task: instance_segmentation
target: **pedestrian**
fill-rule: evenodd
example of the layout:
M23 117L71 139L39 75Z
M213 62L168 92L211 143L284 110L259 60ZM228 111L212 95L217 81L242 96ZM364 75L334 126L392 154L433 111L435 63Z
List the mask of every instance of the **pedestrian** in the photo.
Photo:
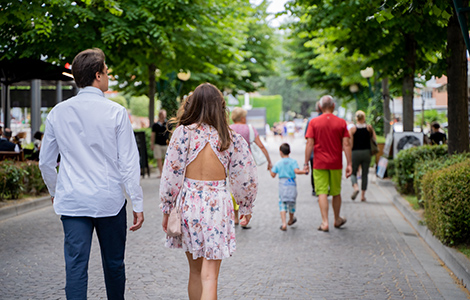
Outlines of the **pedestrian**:
M346 218L340 216L341 202L342 156L344 150L347 161L346 174L346 179L352 174L351 155L351 146L346 121L334 115L335 102L332 96L327 95L320 98L320 103L322 115L311 120L308 127L306 136L307 140L305 155L304 171L308 171L308 162L311 156L312 149L314 152L314 171L315 191L319 198L319 204L322 218L322 222L318 229L325 232L329 231L328 212L328 195L333 196L332 203L334 214L334 227L339 228L346 223Z
M240 107L235 107L231 113L231 117L233 122L230 126L230 130L231 129L243 137L250 147L250 126L251 126L255 137L254 142L261 150L265 156L267 160L267 170L270 170L272 167L272 163L269 154L267 150L261 141L259 135L257 131L253 126L247 124L246 115L247 117L247 111ZM237 204L234 201L235 217L235 223L237 226L239 222L238 211L239 209ZM242 226L243 229L250 229L250 227L246 226Z
M283 232L287 230L287 225L291 226L298 221L294 215L296 208L297 188L295 179L297 174L308 174L308 170L300 170L297 161L289 157L290 152L290 145L284 142L280 147L280 155L282 159L276 163L270 171L271 175L274 178L278 173L279 177L279 206L282 224L280 228ZM286 224L286 217L288 211L289 213L289 220Z
M151 142L151 149L157 162L157 166L160 172L157 178L161 178L162 171L163 167L163 160L166 152L169 141L169 130L167 129L166 110L160 109L158 116L158 121L152 125Z
M205 83L198 86L194 91L182 104L176 117L168 121L177 125L169 144L164 164L160 190L161 207L163 214L162 228L167 233L169 213L177 205L181 210L181 222L182 235L174 237L167 236L165 246L171 248L181 248L185 251L190 271L188 286L189 299L217 299L218 276L222 259L230 257L236 249L233 202L226 181L230 181L231 192L240 208L240 225L248 225L251 218L253 203L256 197L258 183L256 166L246 141L241 135L230 130L227 120L226 102L221 92L213 84Z
M445 144L447 143L447 139L446 135L440 128L440 124L437 122L433 122L431 125L431 132L430 137L431 145L440 145Z
M355 115L356 119L356 124L349 129L349 134L351 138L352 148L352 171L351 180L353 187L353 192L350 198L354 201L359 193L358 180L358 176L357 176L359 168L361 168L361 192L361 201L366 201L365 193L367 189L369 168L371 161L371 153L370 138L376 140L376 134L374 129L370 124L366 124L365 115L364 111L358 110Z
M6 127L4 131L3 129L4 128L0 126L0 151L13 151L17 153L21 152L19 145L14 143L10 141L11 139L12 134L11 129L7 128Z
M124 299L125 283L126 279L124 262L126 235L126 200L122 186L129 196L133 206L133 224L129 229L134 232L141 227L144 220L143 209L143 194L140 185L140 176L139 155L133 130L125 108L103 96L108 89L108 72L103 51L97 48L81 51L73 60L72 71L76 84L80 88L78 95L56 105L47 116L44 135L39 156L39 167L52 199L55 212L61 216L64 233L64 248L66 275L65 291L67 299L87 299L88 265L93 233L95 229L100 246L107 295L108 299ZM56 169L59 153L61 157L60 168Z

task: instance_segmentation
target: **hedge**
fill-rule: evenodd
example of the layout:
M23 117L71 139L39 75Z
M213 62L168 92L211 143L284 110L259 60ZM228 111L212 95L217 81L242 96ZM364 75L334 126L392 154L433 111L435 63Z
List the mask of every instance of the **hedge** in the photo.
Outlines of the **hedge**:
M441 157L431 160L426 160L417 162L415 166L414 180L414 184L415 194L416 194L420 204L420 206L423 206L422 201L423 197L422 188L421 190L423 176L428 172L434 170L434 171L442 169L454 164L464 161L470 158L470 153L464 153L462 154L458 154L449 156L445 156Z
M427 226L440 241L447 245L457 245L467 243L470 239L470 158L462 162L449 166L443 169L427 172L423 177L422 182L422 186L425 210L424 215Z
M283 100L281 95L271 95L269 96L260 96L250 97L250 103L253 108L266 108L266 122L272 127L275 122L279 122L281 117ZM238 98L240 104L237 106L243 106L244 102L244 98L240 95Z
M41 173L38 166L38 162L33 161L23 162L15 162L7 160L0 162L0 200L13 199L18 199L23 194L38 195L46 191L46 186L42 179Z
M447 145L442 145L432 146L426 145L424 146L414 147L400 151L394 159L395 165L395 175L394 179L397 184L398 191L403 194L414 194L414 187L415 165L418 162L424 160L430 160L448 155L447 150Z

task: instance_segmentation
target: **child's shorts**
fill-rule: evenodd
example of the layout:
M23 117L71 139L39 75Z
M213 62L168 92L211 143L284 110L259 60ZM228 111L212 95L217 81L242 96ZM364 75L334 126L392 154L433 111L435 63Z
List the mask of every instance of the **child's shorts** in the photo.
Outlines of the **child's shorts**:
M291 213L295 213L296 205L296 203L294 202L283 202L281 199L279 202L279 209L281 212L285 211Z

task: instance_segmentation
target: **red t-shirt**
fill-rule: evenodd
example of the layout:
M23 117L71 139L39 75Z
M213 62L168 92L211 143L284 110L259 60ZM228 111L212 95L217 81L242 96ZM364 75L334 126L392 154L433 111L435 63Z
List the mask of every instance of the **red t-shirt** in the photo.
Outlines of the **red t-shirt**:
M306 138L314 138L314 169L326 169L330 170L337 169L342 169L342 143L344 137L350 137L347 127L346 121L330 113L324 113L310 121L307 129Z

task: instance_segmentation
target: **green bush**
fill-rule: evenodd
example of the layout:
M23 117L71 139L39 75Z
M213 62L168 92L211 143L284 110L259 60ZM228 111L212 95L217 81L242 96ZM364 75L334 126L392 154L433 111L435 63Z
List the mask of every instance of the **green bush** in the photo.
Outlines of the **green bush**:
M48 190L43 180L38 166L38 162L32 161L23 162L3 161L0 164L0 200L13 199L17 199L24 193L35 195L38 195Z
M269 96L264 96L250 97L250 102L253 108L266 108L266 122L272 127L275 122L279 122L281 117L283 100L281 95L271 95ZM238 97L240 108L244 103L244 99L242 95Z
M38 162L34 161L28 161L20 165L27 173L24 179L24 184L25 192L34 195L38 195L42 193L47 191L47 188L42 178L42 175L38 165Z
M463 162L438 170L428 172L423 176L422 183L425 210L424 215L427 226L440 241L447 245L457 245L470 241L470 158Z
M428 172L434 170L434 171L442 169L454 164L459 163L466 160L470 158L470 153L462 153L464 154L459 154L448 156L439 157L435 159L431 160L426 160L417 162L415 166L414 181L414 186L415 192L417 196L420 201L420 205L422 205L423 194L421 189L422 181L423 176Z
M25 176L27 175L27 171L22 168L16 163L12 161L7 160L0 163L0 200L11 199L18 199L23 192L25 187L24 180Z
M414 188L415 164L422 160L429 160L448 155L447 150L447 145L442 145L434 146L424 145L426 146L414 147L403 150L398 153L395 158L395 171L396 173L394 179L397 184L397 188L400 193L405 194L414 194Z

